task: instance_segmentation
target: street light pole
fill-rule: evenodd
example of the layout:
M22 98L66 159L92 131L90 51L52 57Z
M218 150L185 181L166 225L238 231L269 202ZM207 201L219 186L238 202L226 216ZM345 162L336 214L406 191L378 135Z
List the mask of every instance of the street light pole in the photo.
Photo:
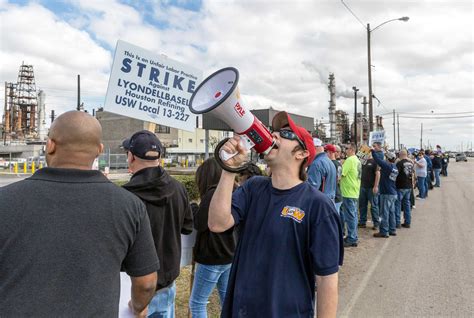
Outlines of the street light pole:
M373 102L372 97L373 99L372 86L371 64L371 34L370 25L368 22L367 27L367 35L368 65L368 82L369 102L368 100L369 106L369 130L371 133L374 129L373 116Z
M354 90L354 142L357 150L357 92L360 90L355 87L355 86L351 88Z
M374 126L373 119L373 103L372 99L373 95L372 90L372 82L371 67L372 69L371 62L371 33L383 25L390 22L395 21L403 21L405 22L409 20L409 17L400 17L402 18L392 19L384 22L372 29L370 29L370 24L368 23L366 28L367 32L367 47L368 55L367 53L368 59L368 80L369 102L369 127L370 131L373 131Z

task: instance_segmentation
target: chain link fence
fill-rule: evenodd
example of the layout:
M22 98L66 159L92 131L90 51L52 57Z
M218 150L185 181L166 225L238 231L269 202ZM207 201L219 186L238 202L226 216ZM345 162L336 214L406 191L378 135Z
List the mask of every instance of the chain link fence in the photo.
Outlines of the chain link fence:
M126 154L111 154L107 152L99 156L99 169L103 171L105 167L109 167L111 169L128 169L127 156Z

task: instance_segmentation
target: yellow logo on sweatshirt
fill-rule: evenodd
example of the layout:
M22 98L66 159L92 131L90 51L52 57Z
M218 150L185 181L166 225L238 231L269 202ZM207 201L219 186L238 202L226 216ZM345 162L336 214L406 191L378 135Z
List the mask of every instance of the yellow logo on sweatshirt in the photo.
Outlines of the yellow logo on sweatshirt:
M305 215L305 212L302 210L296 207L285 206L281 212L281 217L291 218L292 219L299 223L301 223Z

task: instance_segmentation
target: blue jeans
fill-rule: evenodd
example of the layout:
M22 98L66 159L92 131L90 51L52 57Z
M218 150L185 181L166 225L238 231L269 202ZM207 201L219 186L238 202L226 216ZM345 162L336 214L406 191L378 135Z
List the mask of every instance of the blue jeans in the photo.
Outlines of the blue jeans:
M399 192L397 189L397 199L395 202L395 220L396 226L399 226L401 223L401 201Z
M419 197L422 198L426 198L426 193L427 189L426 186L426 180L425 182L426 177L417 177L417 185L419 192Z
M354 198L349 198L343 197L342 209L344 216L344 221L346 222L348 234L345 240L349 243L358 243L357 223L358 225L358 213L357 209L358 203L358 199Z
M395 219L396 207L397 195L381 194L380 197L380 213L381 217L380 234L386 235L389 233L396 233L396 223Z
M189 302L190 310L193 318L207 318L207 308L208 300L215 286L217 286L218 292L219 292L221 307L224 301L231 267L231 264L221 265L206 265L197 263L193 287Z
M440 177L441 169L434 169L435 179L435 186L438 187L440 186Z
M336 211L338 212L341 226L343 233L344 237L346 232L345 228L344 217L344 213L341 213L342 200L341 202L335 203Z
M401 222L400 221L401 209L403 206L404 216L404 223L406 224L410 224L411 222L411 203L410 199L411 193L411 189L398 189L398 197L397 212L398 210L396 223L398 226Z
M367 216L368 204L370 201L371 209L372 222L374 226L379 227L379 223L378 198L377 194L374 195L373 188L369 188L361 187L360 190L359 201L359 205L360 215L359 224L366 224L367 220Z
M428 191L430 188L430 184L432 184L431 177L431 170L428 170L427 173L427 175L425 179L425 187L426 185L425 191L426 189L425 196L424 195L425 199L428 195Z
M148 316L146 317L153 318L175 318L175 306L176 286L174 281L172 284L165 288L163 288L156 292L150 303L148 307Z
M442 170L442 174L447 177L448 175L447 169L448 165L443 165Z
M337 212L338 212L339 215L341 215L340 210L341 210L342 200L341 202L335 203L335 207ZM342 220L342 217L341 218Z

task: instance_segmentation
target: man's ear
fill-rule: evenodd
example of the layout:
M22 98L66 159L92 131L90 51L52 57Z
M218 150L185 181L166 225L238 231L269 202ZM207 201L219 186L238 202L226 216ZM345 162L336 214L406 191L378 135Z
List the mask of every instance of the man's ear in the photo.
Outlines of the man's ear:
M102 154L104 149L104 145L101 143L99 147L97 157L101 154Z
M307 150L303 150L301 151L297 151L296 156L297 159L299 160L303 160L308 157L309 157L309 151Z
M46 153L48 153L50 155L55 153L56 149L56 144L54 140L48 138L46 144Z
M127 160L129 164L133 162L134 160L135 162L135 158L133 154L129 151L127 153Z

